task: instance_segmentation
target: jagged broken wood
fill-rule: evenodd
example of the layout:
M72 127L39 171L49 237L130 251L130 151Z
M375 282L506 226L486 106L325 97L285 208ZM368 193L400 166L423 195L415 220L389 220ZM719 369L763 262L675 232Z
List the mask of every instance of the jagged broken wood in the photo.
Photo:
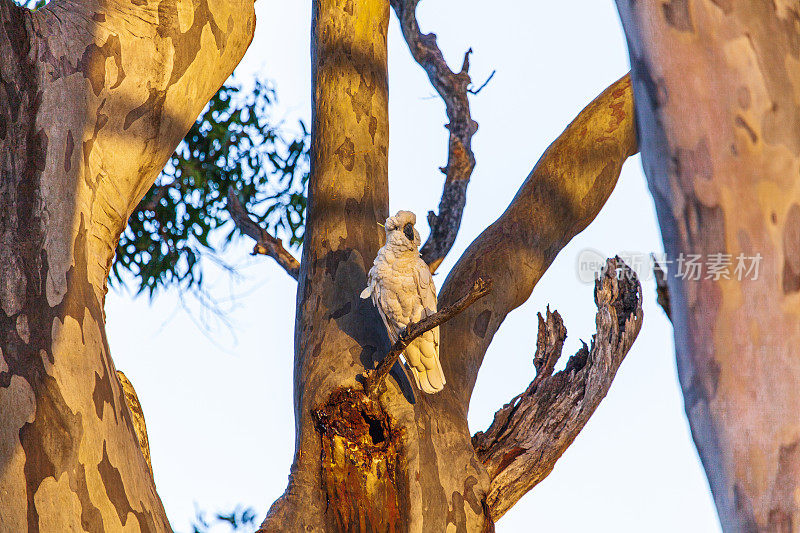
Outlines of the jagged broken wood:
M384 359L379 364L376 369L366 376L364 389L368 396L375 396L381 384L408 345L415 339L424 333L446 322L460 313L479 299L489 294L492 289L492 280L479 278L474 283L470 291L456 302L429 316L415 323L410 324L401 332Z
M595 282L594 296L598 309L596 317L597 332L589 348L585 345L568 361L565 370L552 374L566 337L566 329L559 314L548 309L546 320L539 317L539 332L534 363L537 369L537 376L524 392L517 396L496 413L492 424L486 432L478 432L473 438L473 446L491 478L490 489L486 497L493 521L497 520L526 493L549 474L559 458L583 428L609 389L619 367L639 332L643 319L641 286L634 272L617 257L609 259L602 277Z
M446 176L438 214L430 210L427 218L431 232L421 249L421 255L434 273L452 247L459 230L466 200L466 191L475 163L475 157L471 147L471 140L479 126L471 117L468 94L475 94L487 84L492 75L478 90L470 91L471 79L468 72L470 49L465 54L461 69L458 73L451 71L437 43L435 34L422 34L416 16L416 10L419 0L390 0L400 22L402 33L415 60L426 72L431 83L444 102L449 123L445 126L449 132L447 165L441 169Z
M252 218L240 201L232 187L229 187L227 194L228 204L228 210L234 222L240 231L256 241L252 254L266 255L273 258L293 279L297 280L299 275L300 263L289 251L285 249L281 240L273 236L264 228L256 222Z

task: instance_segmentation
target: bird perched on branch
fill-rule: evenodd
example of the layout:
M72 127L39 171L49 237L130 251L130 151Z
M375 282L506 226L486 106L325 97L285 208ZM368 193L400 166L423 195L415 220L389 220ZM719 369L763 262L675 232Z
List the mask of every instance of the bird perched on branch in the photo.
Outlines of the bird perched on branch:
M385 221L386 243L380 250L368 275L368 286L360 295L365 299L371 297L387 329L390 340L394 343L405 327L435 313L437 309L436 291L429 268L419 255L420 237L414 226L417 218L413 212L401 211ZM406 347L403 355L419 388L430 395L442 390L446 382L439 358L439 328L435 327L417 338Z

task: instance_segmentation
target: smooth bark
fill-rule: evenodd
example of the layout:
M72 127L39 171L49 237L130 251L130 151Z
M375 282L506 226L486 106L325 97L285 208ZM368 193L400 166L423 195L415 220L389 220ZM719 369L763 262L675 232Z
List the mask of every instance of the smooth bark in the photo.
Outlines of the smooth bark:
M103 308L108 273L118 239L128 217L201 110L241 58L253 35L254 19L252 2L218 0L139 2L55 0L35 13L0 0L0 297L0 531L170 531L170 527L136 436L135 425L109 353Z
M628 41L637 107L643 165L655 202L666 252L672 261L667 279L670 313L674 328L679 376L692 433L709 480L724 531L795 531L800 525L800 335L800 96L800 11L796 2L747 2L731 0L690 0L652 3L617 0ZM700 276L676 276L680 255L698 255L703 265L713 260L714 254L727 254L730 274L717 278L705 268ZM738 256L761 257L757 275L735 273Z

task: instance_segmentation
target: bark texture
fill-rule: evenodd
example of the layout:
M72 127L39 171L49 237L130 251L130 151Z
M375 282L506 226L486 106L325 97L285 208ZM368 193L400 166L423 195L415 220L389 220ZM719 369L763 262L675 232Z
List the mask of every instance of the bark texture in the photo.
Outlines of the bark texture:
M471 391L485 350L506 314L526 300L538 280L560 249L595 217L613 189L624 161L637 150L633 122L632 93L627 76L614 84L588 106L547 151L523 185L507 212L475 241L453 270L440 295L440 309L456 302L479 277L493 278L495 290L440 327L442 358L449 384L439 394L414 396L405 373L397 367L375 398L363 394L357 377L389 351L388 336L372 303L358 298L383 235L378 225L388 214L386 171L387 129L386 54L385 44L388 0L316 0L313 5L312 55L313 83L312 153L307 226L299 279L295 364L296 452L286 493L272 506L261 531L379 530L384 531L492 531L494 514L487 501L492 479L474 449L466 418Z
M103 308L107 276L116 245L131 212L201 110L241 58L252 37L254 19L252 2L242 1L197 0L191 3L172 0L123 2L55 0L35 13L0 0L0 317L0 525L1 531L169 531L170 527L138 442L134 423L107 347Z
M539 314L539 332L534 362L537 372L536 377L527 389L498 411L489 430L474 435L473 443L492 480L487 500L493 519L497 520L525 494L551 472L556 462L578 435L607 393L618 369L637 336L643 320L641 287L634 272L616 257L608 260L604 275L595 284L594 296L598 311L596 317L597 333L593 336L590 349L585 346L569 359L565 369L553 375L553 368L560 357L567 331L559 314L548 309L544 320Z
M312 7L312 126L311 159L306 226L298 287L295 338L295 384L296 450L288 490L272 507L261 529L267 531L327 531L346 525L345 530L377 530L400 530L399 517L384 518L384 505L400 506L398 491L377 478L385 472L386 462L364 464L359 462L383 446L364 448L373 437L355 427L349 436L356 450L351 454L340 453L342 440L326 441L324 449L312 412L326 404L334 390L358 385L355 378L360 369L371 366L373 354L384 353L388 340L370 303L358 297L366 284L366 273L378 251L382 231L378 224L388 218L388 135L387 32L389 12L389 0L314 0ZM329 465L325 472L337 476L356 471L361 463L363 476L352 475L353 486L341 485L344 494L326 493L322 477L322 461Z
M674 262L667 277L680 380L693 436L705 468L724 531L794 531L800 528L800 359L800 95L800 9L795 1L689 0L651 3L617 0L628 41L637 106L643 164L655 202L666 251L673 262L682 254L700 254L704 262L714 253L730 254L735 266L737 255L762 256L757 279L713 279L704 271L700 279L677 279Z

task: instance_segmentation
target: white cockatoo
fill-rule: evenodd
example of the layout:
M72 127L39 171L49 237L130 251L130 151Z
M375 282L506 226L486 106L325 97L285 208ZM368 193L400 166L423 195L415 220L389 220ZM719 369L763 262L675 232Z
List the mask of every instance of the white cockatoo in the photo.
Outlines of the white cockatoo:
M390 340L394 343L403 329L411 323L415 323L437 311L437 300L436 291L429 268L420 256L419 247L421 242L419 234L414 227L417 218L413 212L399 211L396 215L387 219L385 223L386 243L379 251L373 266L369 271L367 288L361 293L361 299L371 297L387 329ZM446 382L439 358L439 328L435 327L418 337L405 349L404 356L418 387L425 392L431 394L442 390Z

